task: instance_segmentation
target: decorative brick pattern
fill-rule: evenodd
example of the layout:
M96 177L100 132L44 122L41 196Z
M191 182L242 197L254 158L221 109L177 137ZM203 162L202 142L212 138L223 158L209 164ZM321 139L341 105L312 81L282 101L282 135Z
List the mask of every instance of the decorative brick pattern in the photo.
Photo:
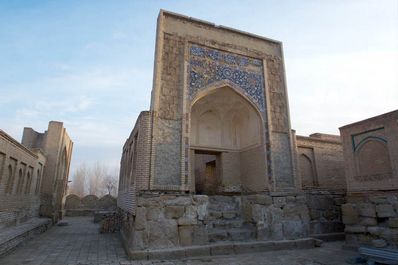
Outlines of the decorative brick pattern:
M291 151L289 136L288 134L280 133L273 133L272 136L271 142L273 153L272 160L273 158L274 171L275 181L276 187L281 189L288 188L294 188L295 186L293 175Z

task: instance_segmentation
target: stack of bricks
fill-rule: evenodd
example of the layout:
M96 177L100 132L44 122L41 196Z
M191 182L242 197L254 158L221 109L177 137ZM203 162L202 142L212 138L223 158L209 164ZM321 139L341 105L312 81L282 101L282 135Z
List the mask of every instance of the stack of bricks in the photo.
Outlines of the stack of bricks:
M100 233L112 233L116 232L120 230L121 222L120 216L118 213L114 212L115 213L110 214L103 218L100 224Z

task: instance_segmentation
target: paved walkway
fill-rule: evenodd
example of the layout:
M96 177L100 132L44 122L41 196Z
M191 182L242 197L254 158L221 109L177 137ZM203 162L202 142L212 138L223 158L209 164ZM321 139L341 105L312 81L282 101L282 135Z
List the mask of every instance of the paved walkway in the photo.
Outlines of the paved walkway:
M151 264L174 265L185 265L183 264L195 265L257 265L261 264L266 265L344 265L346 258L354 256L356 253L341 250L341 242L327 243L323 247L303 250L278 251L259 253L253 253L245 255L237 255L210 257L200 257L175 261L129 261L122 247L117 234L98 234L98 225L92 222L92 218L84 217L75 217L73 218L66 218L69 224L68 226L56 226L44 233L25 243L7 256L0 259L0 265L15 265L19 264L38 265L111 265L122 264L147 265Z

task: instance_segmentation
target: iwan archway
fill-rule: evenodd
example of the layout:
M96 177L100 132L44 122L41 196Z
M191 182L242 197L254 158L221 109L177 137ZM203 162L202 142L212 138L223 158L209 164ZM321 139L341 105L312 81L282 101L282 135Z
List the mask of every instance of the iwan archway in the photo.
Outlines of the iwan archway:
M248 192L258 192L266 190L267 184L265 161L264 132L264 125L261 115L254 105L243 95L229 86L224 86L202 91L193 102L191 108L190 145L191 153L191 175L193 179L194 188L196 193L209 195Z

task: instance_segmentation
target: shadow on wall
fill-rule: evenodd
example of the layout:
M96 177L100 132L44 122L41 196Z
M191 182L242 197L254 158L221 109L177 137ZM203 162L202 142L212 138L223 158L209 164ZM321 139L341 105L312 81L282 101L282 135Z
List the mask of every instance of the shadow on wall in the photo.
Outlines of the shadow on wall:
M66 216L88 216L93 215L95 211L115 211L117 208L117 199L110 195L106 195L100 198L94 195L88 195L82 198L73 194L67 196L65 204Z

